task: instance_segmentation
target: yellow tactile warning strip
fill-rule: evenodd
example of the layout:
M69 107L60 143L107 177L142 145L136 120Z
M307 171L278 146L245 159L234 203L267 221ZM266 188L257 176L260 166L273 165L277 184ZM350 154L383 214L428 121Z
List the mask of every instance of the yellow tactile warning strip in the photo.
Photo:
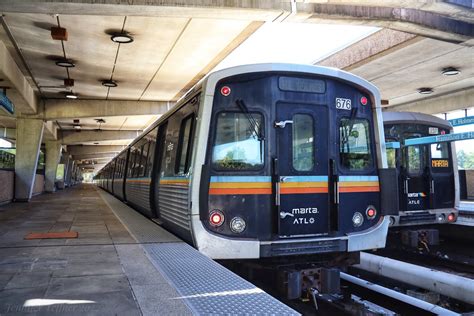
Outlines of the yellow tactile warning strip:
M69 231L65 232L57 232L37 233L30 233L24 237L25 240L40 239L55 239L74 238L78 238L78 232L72 231Z

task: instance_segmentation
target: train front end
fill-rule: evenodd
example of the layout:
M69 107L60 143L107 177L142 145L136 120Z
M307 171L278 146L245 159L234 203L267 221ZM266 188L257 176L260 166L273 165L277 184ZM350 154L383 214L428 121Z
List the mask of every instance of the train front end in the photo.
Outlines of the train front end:
M460 192L454 143L449 142L433 143L425 143L421 140L435 136L453 134L453 128L448 121L428 114L409 112L383 112L386 142L398 144L397 148L387 149L387 159L389 167L396 168L397 172L399 213L390 217L390 226L414 226L440 224L448 224L456 222L458 216L459 198ZM404 145L407 141L418 141L420 144Z
M277 257L351 252L384 247L388 228L388 219L382 203L381 177L388 174L379 170L386 168L380 101L377 89L366 81L345 72L321 67L280 64L265 64L235 67L212 74L204 82L196 136L197 147L193 158L194 168L192 191L192 206L191 220L194 242L198 249L212 258L221 259Z

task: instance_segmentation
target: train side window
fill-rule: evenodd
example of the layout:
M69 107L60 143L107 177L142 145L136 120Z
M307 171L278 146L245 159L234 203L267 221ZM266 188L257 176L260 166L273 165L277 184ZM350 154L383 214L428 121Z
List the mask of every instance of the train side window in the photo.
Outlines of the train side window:
M157 136L158 127L156 127L146 135L149 140L149 145L147 159L148 159L147 166L147 171L146 176L151 178L151 174L153 169L153 163L154 159L155 151Z
M293 154L292 162L293 168L298 171L309 171L313 169L314 165L314 124L313 119L310 115L304 114L297 114L293 116L292 133L292 156Z
M148 141L142 145L141 157L140 170L140 176L142 177L146 176L147 167L148 159L149 147L149 143Z
M225 112L220 112L217 117L216 134L212 154L212 163L214 168L218 170L233 170L237 171L244 170L257 170L263 167L264 163L264 141L258 137L259 131L263 125L263 119L262 114L252 113L253 121L250 121L245 113Z
M190 115L182 121L180 130L179 145L177 157L179 157L179 160L177 160L176 173L181 175L186 173L189 168L190 153L191 145L192 141L191 140L192 131L193 127L194 115Z
M354 171L358 171L368 169L372 166L373 162L370 146L370 134L369 121L365 119L356 119L342 118L340 125L340 164L345 168Z

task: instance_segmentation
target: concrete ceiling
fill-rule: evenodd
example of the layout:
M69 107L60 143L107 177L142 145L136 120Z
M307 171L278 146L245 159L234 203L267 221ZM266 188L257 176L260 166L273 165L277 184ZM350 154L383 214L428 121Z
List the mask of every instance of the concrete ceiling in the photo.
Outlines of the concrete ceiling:
M54 127L63 130L58 136L73 145L126 145L131 139L125 138L142 130L172 106L175 101L257 30L265 22L335 23L380 26L382 30L318 63L349 70L371 81L380 88L383 97L394 110L407 109L433 113L472 106L474 32L472 2L460 0L388 1L365 0L351 1L335 0L295 1L214 1L199 0L186 3L173 1L143 0L128 1L106 0L97 1L35 0L22 1L7 0L0 2L0 78L0 86L8 86L7 95L14 101L19 115L41 118L49 122L50 137L55 137ZM123 30L129 32L135 40L129 44L117 44L110 40L111 34ZM60 25L68 30L68 40L62 42L51 39L51 27ZM452 77L441 76L440 71L445 66L456 66L462 74ZM67 70L54 64L61 56L73 60L76 66ZM0 127L15 128L14 118L0 114ZM102 118L107 122L100 126L108 137L100 140L97 133L87 133L98 128L97 118ZM80 120L82 138L71 132L75 118ZM107 88L101 85L103 79L114 79L119 87ZM431 87L435 92L429 96L421 95L416 90L421 87ZM66 100L64 94L68 90L80 96L77 101ZM75 80L74 87L65 87L63 81L67 77Z
M317 64L345 69L370 81L380 89L382 98L389 102L383 106L388 110L396 111L405 110L415 111L433 114L474 107L474 48L458 44L450 43L390 30L382 30L341 51L319 62ZM460 74L453 76L446 76L442 74L442 70L447 67L454 67L460 70ZM419 88L431 88L433 93L426 95L418 93ZM382 38L388 43L382 43Z

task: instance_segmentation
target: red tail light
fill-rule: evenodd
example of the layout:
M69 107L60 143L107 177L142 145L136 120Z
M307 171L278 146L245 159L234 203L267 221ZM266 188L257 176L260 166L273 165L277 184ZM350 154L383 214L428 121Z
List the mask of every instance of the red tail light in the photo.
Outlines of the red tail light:
M215 227L218 227L222 225L224 221L224 217L223 213L218 210L214 210L210 213L209 220L210 224Z
M454 213L450 213L447 218L449 222L454 222L456 219L456 217Z
M224 96L226 96L230 95L231 91L230 87L226 86L223 86L220 91L222 92L220 93Z
M362 105L365 105L363 106L367 105L368 101L368 99L364 96L362 97L361 97L360 101Z
M377 212L375 208L371 207L368 207L366 211L366 215L368 219L372 219L376 216Z

